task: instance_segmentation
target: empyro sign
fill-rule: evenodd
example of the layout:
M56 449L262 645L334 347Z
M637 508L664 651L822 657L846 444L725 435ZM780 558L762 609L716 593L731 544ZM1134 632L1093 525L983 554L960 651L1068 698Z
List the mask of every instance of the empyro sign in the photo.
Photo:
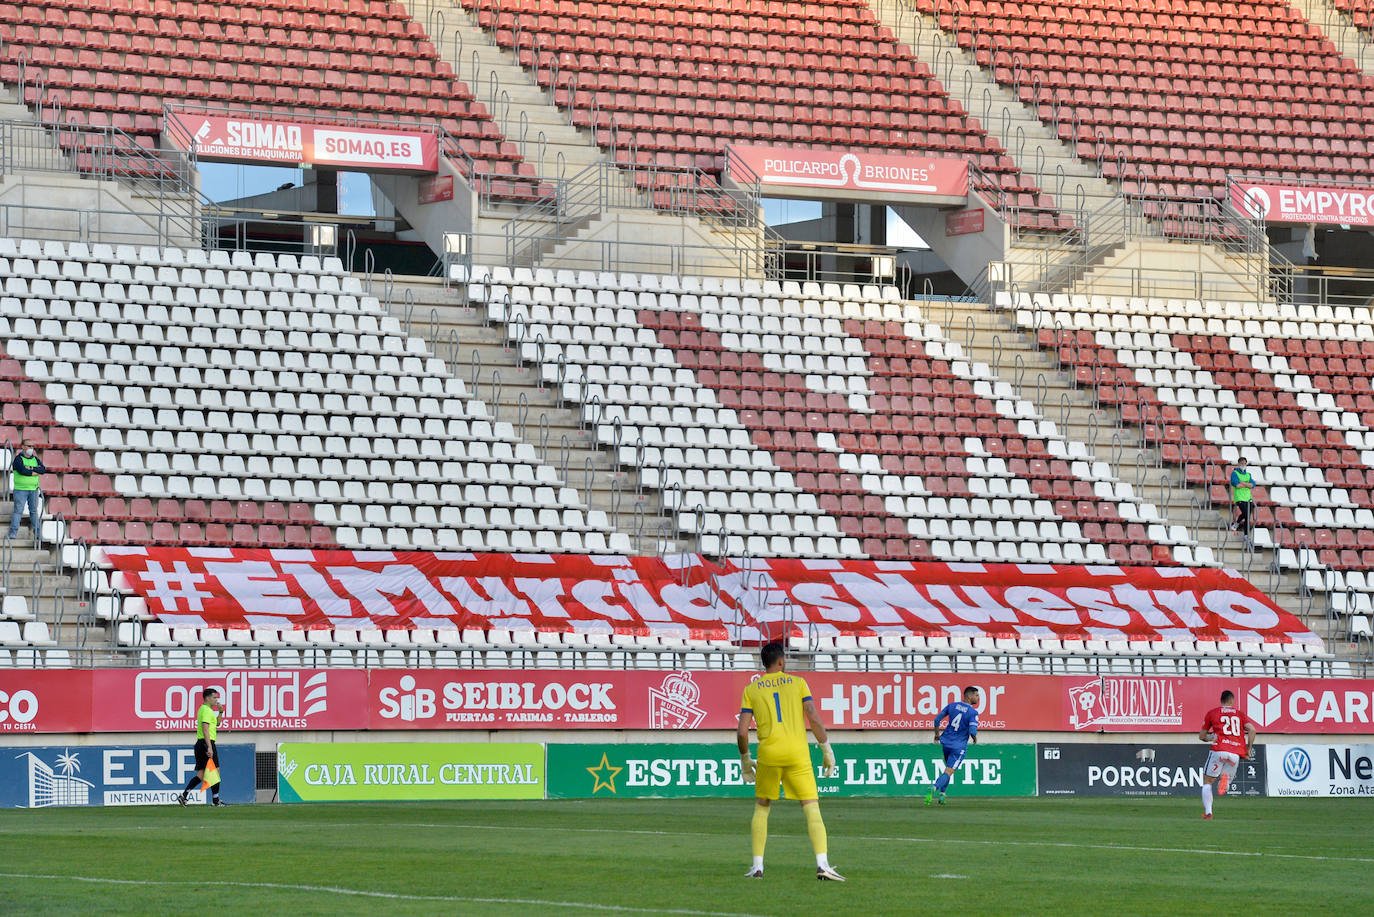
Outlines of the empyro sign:
M1209 746L1199 742L1193 745L1044 743L1037 746L1039 793L1044 796L1185 796L1199 793ZM1262 748L1253 762L1242 759L1227 794L1251 796L1265 795L1266 771Z

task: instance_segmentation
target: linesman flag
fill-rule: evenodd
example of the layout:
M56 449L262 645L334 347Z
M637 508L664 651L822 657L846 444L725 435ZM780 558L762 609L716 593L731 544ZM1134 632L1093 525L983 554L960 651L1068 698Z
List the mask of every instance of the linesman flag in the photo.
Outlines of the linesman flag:
M220 770L212 758L207 764L204 773L202 786L198 789L204 790L217 785L221 782Z

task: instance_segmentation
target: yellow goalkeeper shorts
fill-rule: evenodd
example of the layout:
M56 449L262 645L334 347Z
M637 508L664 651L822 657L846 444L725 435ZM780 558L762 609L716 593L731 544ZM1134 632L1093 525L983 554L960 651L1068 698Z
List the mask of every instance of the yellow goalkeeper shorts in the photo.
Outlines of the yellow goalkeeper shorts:
M819 798L814 770L808 758L781 764L758 762L755 776L756 797L772 800L778 800L780 787L785 790L787 799L810 800Z

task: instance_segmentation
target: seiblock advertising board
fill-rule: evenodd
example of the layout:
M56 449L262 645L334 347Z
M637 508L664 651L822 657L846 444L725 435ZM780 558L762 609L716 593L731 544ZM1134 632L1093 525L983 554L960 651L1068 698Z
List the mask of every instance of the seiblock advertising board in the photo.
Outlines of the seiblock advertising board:
M720 797L724 796L753 797L754 785L742 779L739 757L728 743L642 744L551 744L547 747L549 797L554 798ZM939 746L932 743L922 746L887 744L835 744L839 775L829 777L820 767L820 749L810 748L819 792L822 797L885 796L924 796L943 768ZM950 793L972 796L1030 796L1036 794L1034 745L973 746L955 774Z
M282 743L278 750L278 789L281 802L461 800L465 799L541 799L545 797L545 759L543 746L536 743L295 743Z
M1194 745L1148 743L1134 744L1111 744L1041 743L1037 749L1039 792L1043 796L1132 796L1137 797L1198 795L1202 784L1209 746L1200 742ZM1262 746L1254 760L1242 759L1228 790L1229 795L1260 796L1265 794L1265 762Z
M0 748L0 807L26 807L173 804L195 771L193 749L189 744L173 746L65 746ZM221 798L228 803L252 803L255 795L255 749L253 745L218 744L222 777ZM192 792L192 802L205 802L205 791Z
M1329 744L1267 745L1268 780L1269 794L1276 796L1344 796L1367 797L1374 796L1374 745Z

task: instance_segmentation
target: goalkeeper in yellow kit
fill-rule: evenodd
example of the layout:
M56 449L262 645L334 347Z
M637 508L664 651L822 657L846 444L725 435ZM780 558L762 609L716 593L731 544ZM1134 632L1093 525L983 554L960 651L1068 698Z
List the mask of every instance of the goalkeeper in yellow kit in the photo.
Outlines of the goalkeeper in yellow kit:
M817 862L817 879L844 882L844 878L828 863L826 831L819 810L817 785L809 754L806 730L808 724L822 750L823 765L828 771L835 767L834 754L804 678L785 672L784 646L774 641L762 647L761 660L766 673L744 689L737 731L737 741L744 778L755 780L756 804L751 824L753 863L746 877L762 878L770 803L779 798L779 787L785 788L788 797L800 800ZM757 763L749 757L749 734L751 722L756 723L759 738Z

